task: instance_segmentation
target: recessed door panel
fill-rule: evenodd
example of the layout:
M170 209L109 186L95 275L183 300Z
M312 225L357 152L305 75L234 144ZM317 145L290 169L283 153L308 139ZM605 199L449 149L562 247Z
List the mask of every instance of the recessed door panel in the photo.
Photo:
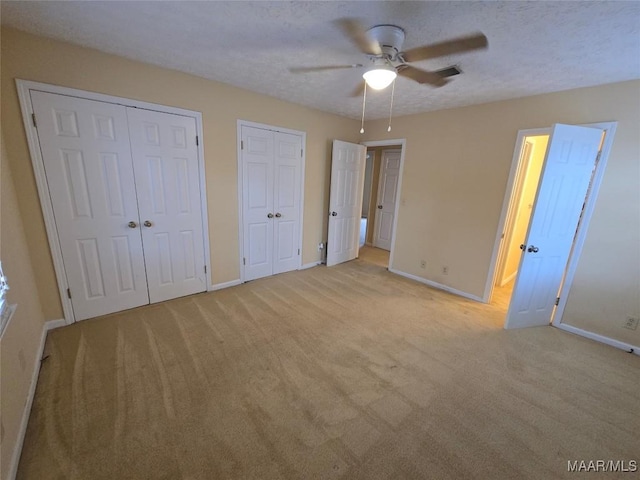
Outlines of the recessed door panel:
M38 120L38 136L60 245L75 318L81 320L138 306L148 303L143 252L139 228L129 228L129 222L139 223L127 120L124 106L37 91L32 91L31 96L34 112Z

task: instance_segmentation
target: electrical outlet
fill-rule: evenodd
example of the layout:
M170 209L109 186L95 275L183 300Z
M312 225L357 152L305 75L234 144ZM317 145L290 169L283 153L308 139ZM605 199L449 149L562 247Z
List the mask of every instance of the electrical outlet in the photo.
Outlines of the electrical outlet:
M448 266L444 266L443 265L442 270L443 275L448 275L449 269L448 271Z
M638 327L639 322L639 318L637 317L630 317L629 315L623 325L623 327L632 330L636 330Z
M317 248L319 252L323 250L324 248L324 244L325 243L321 242L319 243Z
M420 268L425 269L426 267L426 262L425 260L421 260L420 263Z

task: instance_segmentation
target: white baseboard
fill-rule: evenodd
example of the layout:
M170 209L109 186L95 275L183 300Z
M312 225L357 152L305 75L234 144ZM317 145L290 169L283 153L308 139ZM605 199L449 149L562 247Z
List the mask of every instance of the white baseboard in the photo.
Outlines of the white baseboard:
M502 280L502 281L500 284L501 287L503 287L510 282L515 279L516 276L518 272L517 271L513 273L506 278Z
M322 264L322 262L320 261L314 261L316 262L312 262L302 265L299 269L299 270L303 270L315 267Z
M636 346L601 335L566 324L558 323L556 327L562 330L593 340L624 350L629 353L632 353L640 356L640 347Z
M46 321L42 330L40 341L34 363L31 382L21 421L16 444L14 450L11 461L8 478L10 480L14 480L16 476L20 457L26 433L29 418L35 394L40 369L40 365L43 354L48 331L67 325L64 319Z
M239 285L243 282L239 279L236 279L236 280L220 283L212 285L208 291L214 291L223 289Z
M483 303L484 303L482 298L453 288L436 282L431 281L421 277L397 270L390 268L388 270L393 273L416 281L427 285L434 288L441 290L466 298Z

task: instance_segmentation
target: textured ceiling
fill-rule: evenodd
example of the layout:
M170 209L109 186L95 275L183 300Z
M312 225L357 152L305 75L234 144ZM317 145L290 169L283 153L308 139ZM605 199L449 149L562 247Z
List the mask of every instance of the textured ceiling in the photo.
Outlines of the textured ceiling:
M565 2L521 1L459 2L430 1L420 2L389 1L319 2L158 1L13 2L2 0L1 19L3 25L149 63L175 69L336 114L356 118L361 115L362 99L348 96L361 79L362 69L296 74L289 73L288 67L364 63L368 60L335 28L334 20L345 17L358 17L366 27L382 23L400 25L406 32L405 49L481 31L488 37L490 49L419 62L414 66L432 70L456 64L465 72L440 89L420 85L401 77L395 84L394 116L409 114L640 78L640 2ZM367 100L367 119L384 118L389 112L390 90L369 93Z

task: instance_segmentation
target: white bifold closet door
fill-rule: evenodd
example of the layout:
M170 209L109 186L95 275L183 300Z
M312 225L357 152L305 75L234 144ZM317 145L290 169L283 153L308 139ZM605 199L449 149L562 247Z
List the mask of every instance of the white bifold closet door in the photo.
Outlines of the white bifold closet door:
M199 179L194 119L62 95L32 91L31 98L37 121L38 137L71 299L76 321L205 290L203 228L200 214ZM155 142L155 150L148 144Z
M241 126L242 154L243 252L244 280L251 280L296 269L299 265L302 142L301 135L273 131L254 127Z

